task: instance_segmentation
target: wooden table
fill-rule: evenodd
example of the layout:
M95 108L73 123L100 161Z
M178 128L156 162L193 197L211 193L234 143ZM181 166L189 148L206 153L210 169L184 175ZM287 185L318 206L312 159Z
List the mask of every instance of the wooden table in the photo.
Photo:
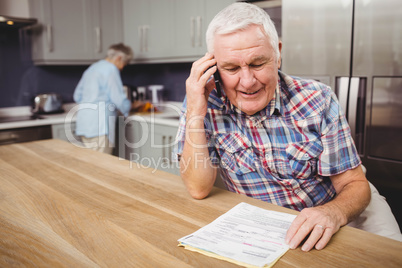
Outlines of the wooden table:
M180 178L171 174L142 167L116 157L80 148L65 142L56 140L48 140L0 146L0 267L31 266L44 267L237 267L236 265L189 251L177 246L177 239L196 231L233 207L240 202L246 202L263 208L292 213L296 212L284 208L215 188L209 197L203 200L193 200L186 191ZM274 267L402 267L402 243L345 226L333 238L328 246L321 251L313 250L307 253L297 249L288 251Z

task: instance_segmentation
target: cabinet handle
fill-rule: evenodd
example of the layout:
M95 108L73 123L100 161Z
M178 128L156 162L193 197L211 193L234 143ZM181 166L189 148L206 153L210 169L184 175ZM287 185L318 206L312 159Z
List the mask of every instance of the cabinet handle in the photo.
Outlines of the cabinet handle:
M354 139L356 147L358 152L362 153L363 148L364 130L364 122L359 121L357 114L361 115L359 107L360 107L360 103L359 99L365 97L365 91L366 87L365 78L359 77L338 77L337 80L337 87L335 90L339 100L341 107L344 112L349 124L352 137ZM361 118L365 118L364 116Z
M356 121L357 115L356 117L357 108L357 104L359 89L359 83L360 81L358 77L352 77L350 82L350 86L349 90L350 94L350 100L349 98L348 109L344 112L348 111L347 117L350 128L351 134L352 134L352 138L356 141Z
M146 25L144 27L144 44L145 52L148 52L149 48L148 47L148 33L149 27L150 26Z
M53 51L52 29L52 27L49 23L47 26L47 37L48 51L51 52Z
M95 27L96 41L96 52L99 53L102 51L101 40L101 31L100 27Z
M195 26L196 28L195 23L195 18L192 16L190 19L190 31L191 41L192 47L195 47Z
M138 25L138 33L139 43L140 47L139 48L140 52L143 52L143 27L141 24L139 27Z
M149 26L145 25L141 25L143 26L139 26L140 38L140 52L147 52L148 50L148 42L147 31Z
M162 161L165 162L166 158L165 148L166 146L166 137L164 134L162 137Z
M202 47L202 31L201 33L202 29L202 18L201 16L197 16L197 32L199 44L198 43L199 47Z
M174 164L172 162L172 143L173 137L171 136L169 136L169 142L168 146L169 145L168 149L169 149L168 151L169 155L168 157L169 161L169 165L170 165Z

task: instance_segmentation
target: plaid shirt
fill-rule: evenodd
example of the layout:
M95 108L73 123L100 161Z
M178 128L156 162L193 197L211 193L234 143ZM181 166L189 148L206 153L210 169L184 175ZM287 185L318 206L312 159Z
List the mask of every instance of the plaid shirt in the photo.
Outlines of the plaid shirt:
M361 162L350 134L349 127L335 95L328 86L313 80L305 80L279 72L279 80L273 100L263 110L252 116L247 115L231 104L225 96L218 97L215 89L209 97L208 110L204 122L210 155L213 163L220 165L221 176L228 190L282 206L298 210L305 208L323 204L333 199L336 193L329 176L336 175L359 166ZM183 149L185 139L186 101L185 99L176 140L175 156L179 159Z

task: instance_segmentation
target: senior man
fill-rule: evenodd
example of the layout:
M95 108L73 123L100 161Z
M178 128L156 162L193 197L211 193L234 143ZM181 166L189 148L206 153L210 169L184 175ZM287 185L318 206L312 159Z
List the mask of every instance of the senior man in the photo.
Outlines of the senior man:
M207 32L208 53L193 64L190 75L186 82L186 94L177 139L176 153L180 162L181 176L191 196L197 199L205 198L213 187L218 169L228 190L282 206L301 211L288 230L286 241L292 248L296 248L307 237L301 248L305 251L324 248L340 227L350 222L363 212L370 201L370 187L361 166L361 162L352 139L347 122L334 93L328 86L318 82L288 76L279 70L281 62L281 44L274 26L268 15L261 9L248 3L234 3L218 13L209 25ZM213 73L220 74L220 82L214 83Z

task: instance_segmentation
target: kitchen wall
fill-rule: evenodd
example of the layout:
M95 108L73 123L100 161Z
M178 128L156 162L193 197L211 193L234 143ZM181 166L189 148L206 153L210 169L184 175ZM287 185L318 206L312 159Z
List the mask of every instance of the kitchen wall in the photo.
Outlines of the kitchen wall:
M23 106L30 105L34 95L41 93L54 92L62 95L64 102L73 102L73 92L83 72L89 66L35 66L30 59L30 47L29 38L20 34L18 30L10 30L0 28L0 108L6 107ZM138 86L154 84L161 84L165 85L166 91L166 100L175 101L182 101L185 94L185 81L189 74L192 63L175 63L173 64L154 64L132 65L127 66L122 72L122 79L124 84L134 86Z

